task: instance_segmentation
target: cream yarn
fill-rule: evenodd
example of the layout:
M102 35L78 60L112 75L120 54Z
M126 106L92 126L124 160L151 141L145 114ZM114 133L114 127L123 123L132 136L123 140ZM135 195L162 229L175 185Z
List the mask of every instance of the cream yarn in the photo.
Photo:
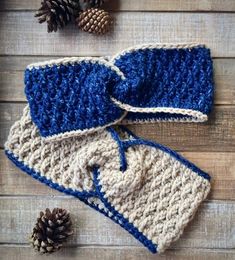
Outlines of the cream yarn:
M16 165L29 174L52 187L75 196L110 218L127 230L153 252L163 252L171 243L179 238L188 222L192 219L199 205L206 197L210 189L210 183L205 173L167 148L163 149L160 145L139 139L122 130L101 130L91 134L80 137L74 137L52 142L41 137L38 130L31 119L28 105L24 110L22 118L12 126L8 139L5 145L6 152L9 157Z

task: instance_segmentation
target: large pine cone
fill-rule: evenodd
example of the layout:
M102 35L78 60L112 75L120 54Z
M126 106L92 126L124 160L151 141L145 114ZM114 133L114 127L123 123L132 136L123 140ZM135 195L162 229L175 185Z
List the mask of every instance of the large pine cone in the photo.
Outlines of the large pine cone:
M43 253L51 253L61 248L62 244L67 238L69 236L73 233L71 229L71 222L69 213L64 209L54 208L52 212L47 208L44 212L40 212L40 215L34 228L30 238L30 242L36 251Z
M104 34L109 30L112 23L112 19L109 13L103 10L95 8L92 8L80 13L79 17L76 19L76 23L77 23L79 28L84 31L86 32L98 34Z
M56 32L58 28L62 28L70 22L75 14L79 11L79 3L75 0L43 0L41 3L41 8L36 12L35 17L39 17L38 18L39 23L47 22L48 27L47 28L48 32L52 32L54 31Z

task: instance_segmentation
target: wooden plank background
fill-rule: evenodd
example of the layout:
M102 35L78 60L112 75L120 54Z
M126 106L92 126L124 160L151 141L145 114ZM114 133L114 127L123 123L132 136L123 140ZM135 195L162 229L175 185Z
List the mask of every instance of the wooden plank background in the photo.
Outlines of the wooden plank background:
M203 11L203 12L207 11L228 12L235 11L235 4L233 0L199 0L195 1L191 0L185 0L187 1L182 0L178 1L174 0L164 0L166 1L158 0L153 0L141 1L131 0L119 1L121 0L116 0L114 1L110 1L105 4L104 8L108 10L123 11L174 11L172 12L181 11ZM20 0L22 1L14 0L9 0L7 1L2 1L1 10L34 10L38 8L40 2L37 0L31 0L29 4L29 0Z
M47 259L112 259L146 260L155 259L235 259L235 110L235 0L179 0L149 0L143 1L129 0L111 1L106 4L106 9L110 10L115 20L113 31L102 37L98 37L80 32L72 25L55 34L46 34L46 25L39 25L33 16L35 11L40 5L40 0L2 0L0 6L0 112L0 259L34 260L42 258L28 246L27 239L39 212L47 207L63 207L71 211L76 233L60 252L50 255ZM19 170L5 157L3 148L10 126L19 118L26 103L23 91L23 71L29 63L65 56L89 56L112 55L126 47L148 42L197 42L207 44L212 52L216 87L214 108L207 123L200 124L160 123L144 125L130 125L131 129L142 137L157 141L177 150L212 176L212 191L208 199L200 208L194 219L186 229L181 239L172 245L163 256L153 256L126 232L109 220L85 206L77 200L46 187Z
M7 55L50 55L56 56L60 55L69 56L88 56L111 55L125 48L133 45L154 42L169 42L173 43L184 42L202 42L208 45L212 51L214 57L235 57L235 41L231 26L235 23L235 17L233 13L190 13L148 12L117 12L113 13L115 30L102 37L99 37L82 32L79 32L75 25L69 25L66 29L54 34L45 34L46 29L46 25L39 25L34 17L34 11L25 11L6 11L1 14L1 26L0 37L2 41L8 44L0 44L0 53Z

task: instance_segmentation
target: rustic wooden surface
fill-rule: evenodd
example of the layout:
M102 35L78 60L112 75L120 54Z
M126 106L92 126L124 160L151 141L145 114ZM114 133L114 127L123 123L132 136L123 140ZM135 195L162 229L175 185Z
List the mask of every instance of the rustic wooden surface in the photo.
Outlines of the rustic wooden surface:
M56 34L46 34L46 25L38 25L33 15L40 4L40 0L2 0L0 4L0 110L0 259L29 260L42 259L40 255L35 254L27 244L27 239L39 211L48 207L61 206L71 211L76 233L68 242L63 250L46 258L51 260L58 259L101 259L108 260L126 259L130 260L155 259L204 259L208 260L235 259L235 95L235 0L185 0L180 1L170 0L148 0L144 1L128 0L112 0L107 9L111 10L115 19L114 31L103 37L97 37L80 32L73 26L69 26L64 30ZM195 218L186 229L181 239L172 245L170 249L161 257L151 254L126 232L110 221L82 204L77 200L50 189L15 168L5 157L3 147L10 127L20 116L25 103L23 88L23 72L26 65L33 62L64 56L88 56L111 55L131 45L156 41L161 42L198 42L207 44L211 48L215 68L214 75L216 85L215 106L208 122L201 124L162 123L130 126L133 131L143 137L157 141L177 150L212 176L212 191L208 199L200 208Z

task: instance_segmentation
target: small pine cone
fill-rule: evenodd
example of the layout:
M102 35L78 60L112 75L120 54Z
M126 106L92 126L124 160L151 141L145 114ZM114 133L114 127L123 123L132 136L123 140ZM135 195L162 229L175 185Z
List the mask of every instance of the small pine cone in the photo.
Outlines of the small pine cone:
M99 8L104 4L104 0L79 0L79 2L80 10L84 11L91 8Z
M69 23L72 19L75 13L79 12L79 6L77 0L42 0L40 9L36 12L35 17L39 17L38 18L39 23L47 22L47 28L48 32L52 32L54 31L56 32L58 28L62 28Z
M63 242L73 233L71 229L71 222L69 213L64 209L55 208L51 211L47 208L45 212L41 212L36 224L30 237L30 242L34 249L42 253L52 253L57 250L61 248Z
M79 28L84 31L86 32L98 34L104 34L109 31L110 28L112 23L112 19L109 13L103 10L95 8L90 8L92 9L89 9L80 13L79 17L76 19L76 23L77 23Z

